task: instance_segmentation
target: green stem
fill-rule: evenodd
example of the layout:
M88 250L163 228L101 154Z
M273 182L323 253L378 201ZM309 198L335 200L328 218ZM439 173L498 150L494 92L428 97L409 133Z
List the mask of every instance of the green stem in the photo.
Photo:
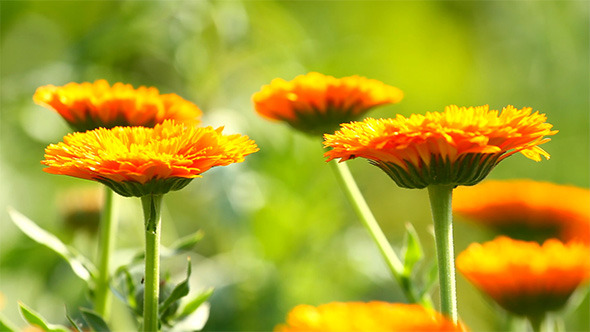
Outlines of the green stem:
M542 315L544 316L528 317L528 318L531 324L532 328L534 332L553 332L554 330L554 323L549 314Z
M159 288L159 261L160 231L160 213L161 209L162 195L146 195L141 198L145 223L145 262L144 293L143 331L149 332L158 331L159 319L158 320Z
M403 265L393 250L375 218L363 197L346 163L330 162L347 197L352 204L354 210L374 241L383 257L392 274L401 287L409 301L413 303L418 302L417 296L411 287L409 277L405 274ZM421 299L425 306L430 306L428 297Z
M457 307L456 286L456 282L454 260L453 234L452 213L452 195L453 185L430 185L428 189L435 232L435 237L439 276L441 312L446 315L456 323L458 318Z
M109 288L110 272L110 263L112 254L114 250L117 225L117 214L116 199L112 190L108 187L104 187L104 205L100 221L99 255L98 260L98 275L96 279L95 298L94 310L108 322L110 315L111 293Z

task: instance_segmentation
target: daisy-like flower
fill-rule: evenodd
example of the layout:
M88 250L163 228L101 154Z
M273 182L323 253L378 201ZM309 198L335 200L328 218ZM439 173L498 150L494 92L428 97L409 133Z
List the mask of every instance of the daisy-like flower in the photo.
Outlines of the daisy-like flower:
M477 223L487 226L501 233L517 239L543 241L550 238L558 238L565 242L573 240L578 240L590 244L590 190L567 185L560 185L552 183L529 180L519 180L497 181L488 180L483 182L478 186L458 188L454 193L453 210L456 214L472 220Z
M267 119L285 121L294 128L313 135L319 135L336 130L339 124L357 119L371 108L380 105L399 102L403 97L402 91L395 87L387 85L379 81L358 76L339 78L325 75L315 72L311 72L305 75L301 75L289 82L279 78L275 79L268 85L263 86L261 90L252 96L255 108L258 113Z
M200 177L202 173L216 166L223 166L243 161L245 156L258 151L256 144L246 136L238 135L222 135L222 128L215 129L211 127L197 128L167 120L153 128L137 127L117 127L110 129L101 128L83 133L68 134L62 143L49 145L45 151L45 160L41 162L47 166L44 170L49 173L65 175L102 182L121 195L141 197L150 194L163 194L171 190L179 190L188 184L193 178Z
M456 264L459 271L473 284L491 297L501 306L512 313L535 318L542 316L547 312L562 308L575 289L590 279L590 246L577 242L572 242L565 244L555 239L546 240L542 246L536 242L528 242L515 240L502 236L492 241L481 244L475 243L471 245L457 257Z
M179 122L198 124L202 113L197 106L175 94L160 94L156 88L141 86L135 90L130 84L116 83L111 87L106 80L98 80L93 83L85 82L80 84L76 83L69 83L61 87L50 85L39 87L34 94L33 100L40 105L56 111L77 131L83 131L95 129L100 127L111 128L118 126L136 126L153 127L167 119L172 119Z
M374 301L369 303L357 302L333 302L316 307L309 305L298 305L288 315L286 324L280 325L274 329L278 332L327 332L380 331L384 332L405 331L463 331L464 329L448 320L441 314L418 305Z
M324 145L332 149L324 154L329 160L338 158L343 161L359 157L365 158L388 174L402 188L423 188L433 184L440 185L473 185L479 182L503 159L518 152L535 161L540 161L542 156L548 159L550 155L538 146L548 141L544 136L553 135L558 131L551 131L552 125L546 122L546 116L537 112L533 113L531 108L516 109L512 106L504 107L501 112L490 110L488 106L470 107L458 107L453 105L445 108L444 112L430 112L425 115L412 114L409 118L399 115L393 119L377 119L368 118L361 122L343 124L341 129L334 134L325 134Z

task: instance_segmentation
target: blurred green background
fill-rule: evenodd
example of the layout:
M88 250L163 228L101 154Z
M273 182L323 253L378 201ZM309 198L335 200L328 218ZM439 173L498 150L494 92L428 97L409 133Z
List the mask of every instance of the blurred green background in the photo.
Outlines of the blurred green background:
M490 174L493 179L528 178L589 187L589 1L230 1L1 1L1 149L0 274L1 312L19 326L26 326L18 314L17 301L22 301L55 322L65 323L65 303L70 311L87 304L84 285L58 256L24 236L10 221L5 207L12 206L91 257L96 253L96 233L64 221L64 205L84 204L65 195L73 190L99 188L98 183L42 173L43 150L50 143L58 143L69 130L59 115L34 104L31 97L39 85L104 80L159 87L161 93L177 93L202 108L206 125L225 126L225 132L248 134L262 149L241 164L211 170L182 190L166 195L162 244L169 244L179 236L202 229L206 236L191 255L193 263L192 288L199 289L214 286L207 331L266 331L283 321L288 310L301 302L315 305L333 301L404 300L370 239L361 226L324 161L319 140L294 132L284 124L268 122L255 114L249 97L277 76L288 80L313 70L339 77L358 74L402 88L406 96L400 104L381 107L368 114L374 118L442 110L447 104L531 107L544 113L559 132L545 147L552 160L535 163L518 154L504 161ZM427 191L400 189L378 169L361 160L348 162L367 200L392 243L399 249L406 221L413 223L424 245L429 262L434 256ZM506 330L507 317L459 275L459 312L472 331ZM139 199L121 198L118 264L124 264L125 254L142 247L142 221ZM456 252L463 250L471 242L489 240L492 235L475 226L456 220ZM566 311L568 331L590 331L587 296L579 308ZM125 310L115 310L116 328L130 328ZM184 272L183 258L165 265L173 276Z

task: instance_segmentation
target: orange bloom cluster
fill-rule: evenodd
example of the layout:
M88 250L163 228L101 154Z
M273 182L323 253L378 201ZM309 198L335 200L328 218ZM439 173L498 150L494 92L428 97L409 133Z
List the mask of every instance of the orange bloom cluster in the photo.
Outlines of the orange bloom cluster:
M554 239L547 240L542 246L537 243L514 240L503 236L483 244L473 243L457 257L456 264L459 271L472 283L491 297L499 304L512 313L532 317L538 317L548 311L556 310L562 307L576 288L590 279L590 247L578 242L571 242L566 244Z
M590 190L577 187L530 180L511 180L509 181L486 181L477 186L459 188L454 192L453 203L453 211L457 214L473 220L478 223L492 228L513 238L544 241L549 238L558 238L563 241L579 240L590 244Z
M338 158L343 161L359 157L366 158L386 172L399 186L407 188L423 188L431 184L473 185L480 181L503 159L518 152L535 161L540 161L542 156L548 159L550 155L538 146L548 141L547 135L554 135L558 131L551 131L552 125L546 122L546 116L537 112L533 113L531 108L516 109L512 106L504 107L502 111L490 110L488 106L470 107L460 107L452 105L445 108L444 112L430 112L425 115L414 114L407 118L401 115L391 119L377 119L368 118L361 122L343 124L341 129L332 135L326 133L324 145L332 149L324 154L330 160Z
M85 82L80 84L76 83L70 83L61 87L50 85L39 87L34 94L33 100L38 104L56 111L77 131L84 131L101 127L106 128L112 128L116 126L138 126L153 127L167 119L171 119L181 122L199 124L202 112L197 106L175 94L160 94L156 88L140 86L137 90L128 84L116 83L111 87L106 80L98 80L93 83Z
M98 181L104 183L123 196L143 196L147 194L162 194L171 190L181 189L193 178L200 177L202 173L216 166L223 166L243 161L245 156L259 150L256 144L246 136L236 135L222 135L222 128L214 129L210 127L198 128L167 120L153 128L139 127L117 127L110 129L101 128L83 133L68 134L61 143L50 145L45 151L45 159L42 163L48 166L44 171L55 174L60 174Z
M277 326L274 331L281 332L328 332L379 331L383 332L406 331L463 331L462 327L456 325L439 313L426 309L419 305L411 304L389 303L377 301L367 303L359 302L333 302L316 307L308 305L300 305L294 308L288 315L286 324Z
M311 134L318 135L335 130L340 123L352 121L373 107L380 105L399 102L403 97L402 91L379 81L358 76L339 78L325 75L315 72L311 72L305 75L301 75L289 82L279 78L275 79L268 85L263 86L261 90L252 96L256 111L265 118L284 121L297 129Z

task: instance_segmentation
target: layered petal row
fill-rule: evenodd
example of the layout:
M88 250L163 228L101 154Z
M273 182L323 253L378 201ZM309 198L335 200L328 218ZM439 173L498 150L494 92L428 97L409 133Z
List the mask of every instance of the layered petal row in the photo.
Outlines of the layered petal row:
M45 151L45 160L41 162L47 166L44 170L49 173L65 175L102 182L123 196L141 196L152 193L161 193L182 188L193 178L200 177L202 173L216 166L223 166L244 161L244 157L258 150L256 144L246 136L238 135L222 135L222 128L188 126L167 120L153 128L139 127L117 127L110 129L101 128L83 133L68 134L62 143L49 145Z
M361 122L342 124L341 129L334 134L326 134L324 144L329 150L325 154L329 161L335 159L343 161L359 157L365 158L385 171L399 186L407 188L423 188L431 184L460 185L473 185L479 182L503 159L518 152L535 161L540 161L542 156L548 159L550 155L538 146L550 140L544 136L554 135L558 131L551 131L552 125L546 122L546 116L529 108L516 109L512 106L504 107L501 112L489 109L488 105L476 107L460 107L453 105L445 108L444 112L429 112L424 115L414 114L407 118L401 115L391 119L378 119L368 118Z

